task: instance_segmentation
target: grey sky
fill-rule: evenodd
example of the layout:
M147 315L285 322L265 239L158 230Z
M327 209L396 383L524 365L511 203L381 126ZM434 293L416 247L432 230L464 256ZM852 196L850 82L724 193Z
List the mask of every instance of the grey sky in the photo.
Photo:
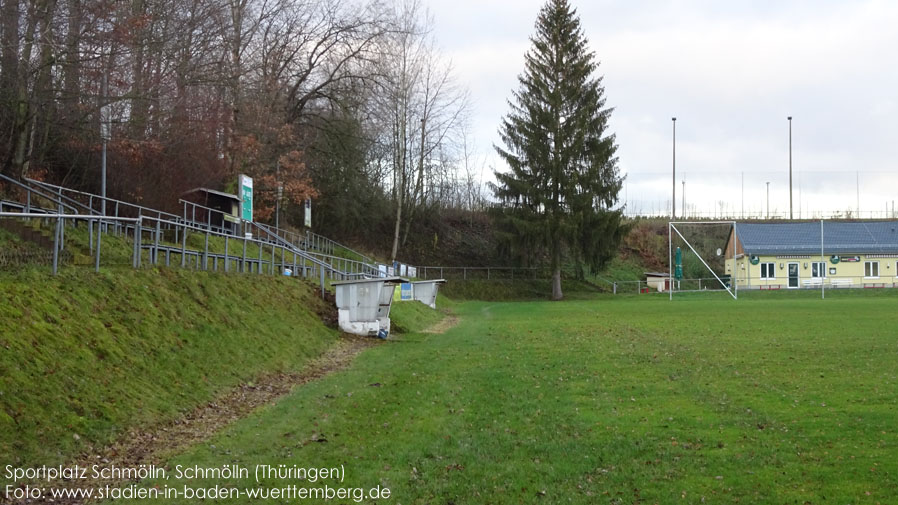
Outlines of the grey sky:
M608 105L615 107L610 127L617 136L621 171L628 175L626 196L630 210L649 212L669 205L671 185L671 116L677 116L677 211L681 209L681 181L685 179L686 206L704 214L725 207L732 212L766 212L765 182L770 181L770 212L788 212L788 115L793 116L794 207L797 215L800 195L804 218L811 211L841 211L857 208L856 174L859 170L861 211L878 211L881 218L887 202L898 198L898 70L895 54L898 49L898 2L881 0L724 2L718 1L573 1L604 75ZM430 0L437 41L452 61L459 80L470 88L473 101L472 127L478 149L489 165L498 163L490 146L498 141L497 128L522 65L541 0L462 0L448 1Z

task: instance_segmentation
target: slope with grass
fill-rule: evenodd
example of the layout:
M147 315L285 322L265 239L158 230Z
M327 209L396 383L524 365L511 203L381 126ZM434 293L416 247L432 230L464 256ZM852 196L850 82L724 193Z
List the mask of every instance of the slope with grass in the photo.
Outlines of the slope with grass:
M451 503L889 503L898 493L898 434L895 427L898 342L893 337L895 293L883 292L873 295L835 294L825 302L805 296L770 298L753 293L738 302L718 296L682 296L672 303L659 296L606 298L559 303L537 302L513 303L467 302L454 306L462 322L444 334L411 333L360 355L351 368L300 389L273 407L255 413L216 438L170 460L169 465L213 467L234 463L252 469L256 464L345 468L345 480L233 479L149 482L143 485L203 487L260 488L389 487L392 503ZM245 495L220 503L249 503Z
M296 279L198 273L172 269L105 269L99 275L83 268L69 267L53 278L43 268L0 274L0 290L4 297L0 309L0 454L4 455L3 463L21 467L62 463L82 451L105 444L132 428L170 420L240 383L267 372L297 370L335 341L339 334L323 324L317 312L330 310L308 285Z

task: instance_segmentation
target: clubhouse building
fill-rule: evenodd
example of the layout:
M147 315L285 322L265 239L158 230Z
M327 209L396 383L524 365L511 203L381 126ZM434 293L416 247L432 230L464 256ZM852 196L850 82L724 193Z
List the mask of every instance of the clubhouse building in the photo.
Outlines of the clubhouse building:
M811 289L848 287L861 288L898 287L898 221L862 222L813 222L762 223L736 223L728 239L725 252L725 273L735 278L738 289Z

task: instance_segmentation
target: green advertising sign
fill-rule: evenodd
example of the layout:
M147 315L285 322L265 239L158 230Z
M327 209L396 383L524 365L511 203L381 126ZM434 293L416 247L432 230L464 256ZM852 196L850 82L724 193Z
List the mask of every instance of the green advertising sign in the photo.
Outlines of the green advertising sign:
M240 217L244 220L249 221L253 221L253 179L244 175L239 175L239 188L241 203Z

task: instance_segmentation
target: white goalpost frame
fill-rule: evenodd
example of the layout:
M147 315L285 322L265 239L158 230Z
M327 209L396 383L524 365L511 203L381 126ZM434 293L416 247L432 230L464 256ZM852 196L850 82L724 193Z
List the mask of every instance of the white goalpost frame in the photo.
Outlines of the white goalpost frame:
M673 266L672 243L673 232L675 231L678 235L702 263L705 267L735 300L738 300L738 285L736 277L736 249L735 245L736 235L736 221L710 221L696 222L692 221L682 222L675 222L671 221L669 224L668 236L669 240L669 300L672 301L673 287ZM731 274L731 287L726 287L726 285L714 271L709 266L691 244L680 232L676 227L678 225L705 225L703 224L714 225L726 224L732 226L733 246L733 271Z

